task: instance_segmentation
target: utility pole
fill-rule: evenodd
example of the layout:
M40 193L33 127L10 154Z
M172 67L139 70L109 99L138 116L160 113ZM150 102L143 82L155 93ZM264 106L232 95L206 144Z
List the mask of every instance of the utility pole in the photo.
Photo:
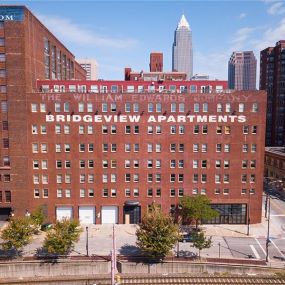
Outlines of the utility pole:
M247 227L247 234L249 237L250 231L250 202L251 190L251 186L249 190L248 205L248 212Z
M89 256L89 239L88 232L88 228L86 225L86 255Z
M270 206L271 208L270 203L270 196L268 196L268 216L267 220L268 224L267 231L266 248L266 262L268 262L269 258L269 243L271 242L270 239Z
M265 218L267 218L267 214L268 200L268 193L266 194L265 207Z
M115 277L117 272L116 261L116 249L115 232L115 226L113 223L113 227L112 242L111 259L111 279L112 283L110 284L115 285L119 283L115 282ZM117 279L119 279L118 277Z
M219 241L218 245L219 247L219 258L221 258L221 253L220 249L221 245Z

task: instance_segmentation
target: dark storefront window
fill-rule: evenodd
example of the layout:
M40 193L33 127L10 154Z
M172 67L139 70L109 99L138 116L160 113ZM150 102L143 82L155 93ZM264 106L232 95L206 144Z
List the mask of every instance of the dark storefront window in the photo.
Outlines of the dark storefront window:
M213 204L210 206L214 209L218 212L219 212L219 216L211 220L205 221L203 221L203 223L208 224L245 224L246 222L247 207L246 204Z
M5 191L5 198L6 202L10 203L11 201L11 191Z

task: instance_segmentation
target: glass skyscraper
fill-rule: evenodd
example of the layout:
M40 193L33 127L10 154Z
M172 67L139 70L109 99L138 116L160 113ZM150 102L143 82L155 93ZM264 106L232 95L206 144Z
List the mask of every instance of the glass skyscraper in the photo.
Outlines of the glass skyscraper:
M183 14L174 34L174 40L172 54L172 71L185 72L187 73L187 79L190 79L193 75L193 61L192 38L192 33L188 21Z

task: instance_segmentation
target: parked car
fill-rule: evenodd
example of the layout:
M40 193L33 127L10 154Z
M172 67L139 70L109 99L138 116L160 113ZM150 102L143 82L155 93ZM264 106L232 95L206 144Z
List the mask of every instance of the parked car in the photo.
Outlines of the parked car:
M182 233L180 238L180 242L186 243L187 242L192 242L193 240L193 238L192 233Z

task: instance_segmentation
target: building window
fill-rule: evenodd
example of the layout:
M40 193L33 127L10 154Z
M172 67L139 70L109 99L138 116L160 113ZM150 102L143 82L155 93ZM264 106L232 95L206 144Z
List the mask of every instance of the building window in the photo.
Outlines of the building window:
M199 103L195 103L194 106L194 112L199 112Z
M216 134L222 134L222 126L217 126L216 129Z
M223 104L219 103L217 105L217 112L222 112L222 105Z
M125 191L125 197L131 197L131 190L128 188L126 188Z
M176 192L175 188L171 188L170 191L170 197L175 197L176 193Z
M199 125L195 125L193 129L193 133L195 134L199 134Z
M244 110L244 103L239 103L239 112L242 112L240 113L244 112L245 108Z
M171 109L170 108L171 113L177 112L176 111L176 103L171 103L171 107L170 105Z
M153 112L154 110L154 108L153 103L148 103L148 112Z
M252 106L252 110L250 111L254 112L258 112L258 103L253 103Z
M203 112L208 112L208 103L203 103L202 108L203 106Z
M184 188L179 188L178 191L178 197L183 197L184 195Z
M39 189L34 189L34 198L40 198L40 193Z
M108 197L109 195L109 193L108 189L104 188L102 191L102 196L104 197Z
M84 198L85 196L85 189L80 189L80 198Z

